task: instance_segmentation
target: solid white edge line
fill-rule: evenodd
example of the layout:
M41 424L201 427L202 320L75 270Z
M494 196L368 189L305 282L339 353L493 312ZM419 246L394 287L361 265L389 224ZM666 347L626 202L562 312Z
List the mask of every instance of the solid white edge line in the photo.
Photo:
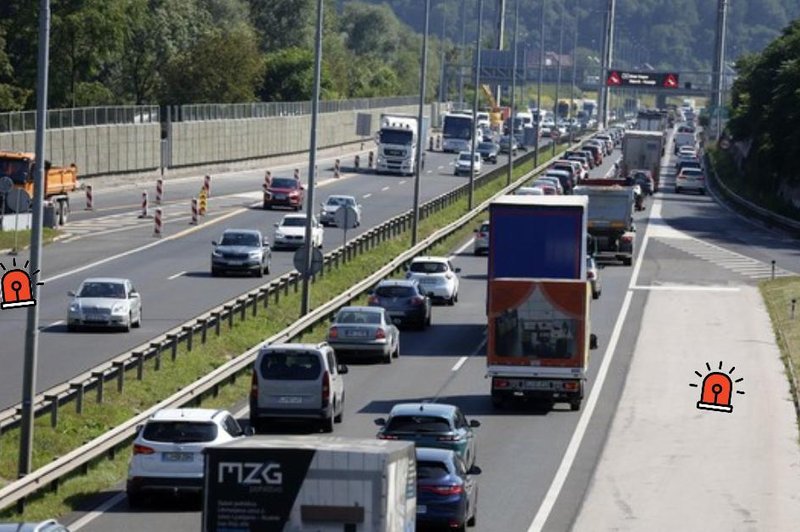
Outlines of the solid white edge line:
M468 359L468 357L466 356L462 356L455 364L452 368L452 370L450 371L456 372L461 368Z
M455 258L458 255L468 248L468 247L472 245L474 241L474 237L469 239L466 243L459 248L452 254L448 257L451 259Z
M389 190L390 187L388 186L383 187L382 189L380 190L385 191Z
M640 253L635 264L627 290L619 313L594 384L563 457L549 488L527 532L538 532L542 531L559 496L576 457L601 392L621 334L623 325L630 307L636 283L649 239L649 231L650 225L648 224L641 247Z
M119 504L126 499L126 492L120 492L104 502L93 510L87 513L79 519L68 525L70 531L76 531L87 525L105 513L110 509Z
M408 181L406 180L402 180L397 184L401 185L406 183Z
M638 285L630 288L631 290L660 291L704 291L727 292L739 292L741 288L735 287L718 286L682 285L671 286L647 285Z
M372 194L370 193L366 193L368 194L365 194L361 197L365 199L370 197Z
M166 278L169 280L173 280L187 273L186 271L182 271Z

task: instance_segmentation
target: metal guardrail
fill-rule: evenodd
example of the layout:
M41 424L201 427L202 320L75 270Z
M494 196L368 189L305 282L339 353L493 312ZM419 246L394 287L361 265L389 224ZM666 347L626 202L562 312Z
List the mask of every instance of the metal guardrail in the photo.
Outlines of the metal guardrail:
M96 107L47 110L47 129L51 129L118 124L160 123L159 106L111 106L107 107ZM31 131L36 129L36 111L17 111L0 113L0 133L7 132L14 132Z
M487 207L494 198L513 191L550 163L549 159L453 222L396 257L375 273L279 332L161 402L84 445L0 489L0 511L14 505L23 506L25 498L78 471L86 472L93 461L106 456L113 457L120 446L129 442L135 435L136 427L158 410L183 406L199 399L209 392L215 393L223 383L236 381L238 374L248 370L261 346L290 340L359 296L380 280L399 271L406 262L462 227ZM162 336L162 342L151 341L149 347L131 351L84 374L90 376L88 380L62 384L81 406L86 389L96 388L98 402L102 401L105 381L116 380L118 390L123 390L126 371L136 368L137 379L143 378L144 360L155 357L155 371L159 369L161 353L169 349L174 360L177 353L177 343L183 338L190 352L195 335L199 333L203 342L212 325L219 336L221 323L226 320L231 327L236 313L245 319L248 309L256 316L261 304L267 309L271 298L278 302L281 292L287 296L291 286L296 294L302 277L294 271L223 304L186 325L176 328ZM341 262L373 248L385 240L390 239L410 229L412 212L408 211L387 221L325 255L325 262L319 275L312 278L312 283ZM420 207L420 221L467 196L469 185L465 184L427 202ZM38 414L49 407L52 420L56 421L60 397L46 393L36 397ZM475 186L506 176L504 165L475 179ZM521 165L533 158L533 151L514 162Z

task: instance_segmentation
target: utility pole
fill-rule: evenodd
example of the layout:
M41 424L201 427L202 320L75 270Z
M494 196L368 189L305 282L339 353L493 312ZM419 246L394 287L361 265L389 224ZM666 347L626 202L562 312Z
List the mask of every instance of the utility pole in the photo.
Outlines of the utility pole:
M507 185L511 184L513 176L513 145L515 138L514 123L516 114L515 101L517 65L517 42L519 15L519 0L514 0L514 4L515 14L513 36L512 53L513 55L512 68L511 105L510 118L509 143Z
M718 0L718 9L715 48L714 64L712 75L712 89L711 100L716 112L716 137L719 138L721 134L721 110L723 103L724 78L725 44L726 37L727 15L728 0Z
M577 76L577 48L579 24L579 14L580 0L576 0L575 13L575 20L572 53L572 68L570 107L569 114L570 118L573 118L573 111L575 104L576 76ZM574 140L574 129L572 124L570 122L569 129L570 145Z
M542 100L542 85L544 70L544 61L545 53L544 49L545 15L546 0L541 0L540 25L539 66L538 70L537 93L537 106L538 118L536 126L536 133L534 159L534 167L538 167L539 163L540 140L541 134L541 125L543 117Z
M503 50L504 46L505 20L506 0L497 0L496 40L496 49L499 51ZM496 102L500 105L502 93L502 84L498 84L495 89L496 95Z
M430 12L430 4L431 0L426 0L425 7L425 17L423 43L420 72L418 115L417 152L414 186L413 211L412 216L412 246L416 245L418 238L419 212L420 183L422 167L422 159L424 155L425 144L422 138L423 130L423 117L426 87L427 54Z
M554 111L556 132L558 130L559 112L558 114L559 106L560 89L562 74L563 42L565 7L566 0L561 0L560 28L559 31L559 54L557 72L557 81L556 85ZM557 141L553 139L552 146L552 156L555 157ZM560 139L560 134L558 138Z
M42 227L44 192L44 184L47 112L49 55L50 13L50 0L40 0L39 21L37 100L35 142L35 178L32 216L30 262L31 280L41 270L42 241ZM30 473L32 466L34 419L33 402L36 391L36 378L38 351L39 305L28 305L25 335L25 353L23 379L18 475L20 479ZM34 302L38 297L38 286L36 282L31 282L31 298Z
M315 201L314 197L316 174L317 124L319 109L319 100L321 73L323 16L323 0L317 0L317 21L315 41L314 83L312 93L312 108L308 179L306 199L306 216L304 248L305 254L303 261L305 271L301 272L302 278L302 292L301 313L302 317L307 314L310 308L310 285L313 247L312 236L312 223L314 216Z
M463 92L464 86L464 63L466 60L466 0L461 0L461 10L460 14L461 22L461 42L458 56L459 58L459 63L458 67L459 71L459 90L458 94L459 100L459 109L464 109L464 96Z
M477 124L477 114L479 102L480 68L481 70L481 47L483 14L483 0L479 0L478 7L478 24L475 48L474 96L473 103L473 124ZM475 156L478 140L476 137L471 144L471 157L469 181L468 206L469 211L473 209L474 193L474 184Z
M441 4L442 10L441 41L440 39L441 56L440 60L441 70L441 74L439 88L439 102L446 102L446 61L445 52L446 30L446 22L447 18L444 6L448 0L442 0Z
M606 80L611 64L613 56L614 22L616 0L608 0L605 20L600 80L600 85L598 109L601 113L598 122L602 129L607 128L607 110L609 98L608 97L609 91L606 85Z

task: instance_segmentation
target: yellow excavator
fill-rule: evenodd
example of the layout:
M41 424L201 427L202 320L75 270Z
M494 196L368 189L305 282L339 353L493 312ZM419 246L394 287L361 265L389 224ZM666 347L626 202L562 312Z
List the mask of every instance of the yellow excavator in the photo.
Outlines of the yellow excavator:
M483 93L489 102L491 107L490 114L490 121L492 129L496 129L502 126L503 120L501 110L496 101L492 93L490 86L486 84L482 84L481 87Z

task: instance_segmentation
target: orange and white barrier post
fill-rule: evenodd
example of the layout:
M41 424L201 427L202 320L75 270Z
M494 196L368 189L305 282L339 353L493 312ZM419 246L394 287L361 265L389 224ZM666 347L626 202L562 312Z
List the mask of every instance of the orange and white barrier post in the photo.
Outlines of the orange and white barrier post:
M141 213L138 218L148 218L148 196L147 191L143 191L142 194Z
M198 202L197 198L192 198L191 203L191 220L190 225L198 225L198 215L199 211L198 206Z
M92 185L86 185L85 189L86 195L86 203L85 210L93 210L93 194Z
M207 174L204 178L204 182L203 187L206 193L206 197L210 197L211 181L211 176Z
M335 178L339 178L341 177L340 168L340 160L336 158L334 166L334 176Z
M373 151L370 151L368 155L368 166L371 170L374 166L374 156Z
M164 180L159 178L156 183L156 198L155 200L157 206L162 204L164 188Z
M199 215L204 216L206 215L207 205L207 193L205 189L201 189L199 196Z
M264 183L263 188L265 193L269 187L271 184L271 180L272 176L270 171L266 171L264 178Z
M359 171L360 165L360 157L359 155L355 155L354 162L354 167L356 171Z
M161 237L162 233L162 208L155 208L154 227L154 236Z
M294 179L299 180L300 178L300 173L299 169L295 168L294 171Z

